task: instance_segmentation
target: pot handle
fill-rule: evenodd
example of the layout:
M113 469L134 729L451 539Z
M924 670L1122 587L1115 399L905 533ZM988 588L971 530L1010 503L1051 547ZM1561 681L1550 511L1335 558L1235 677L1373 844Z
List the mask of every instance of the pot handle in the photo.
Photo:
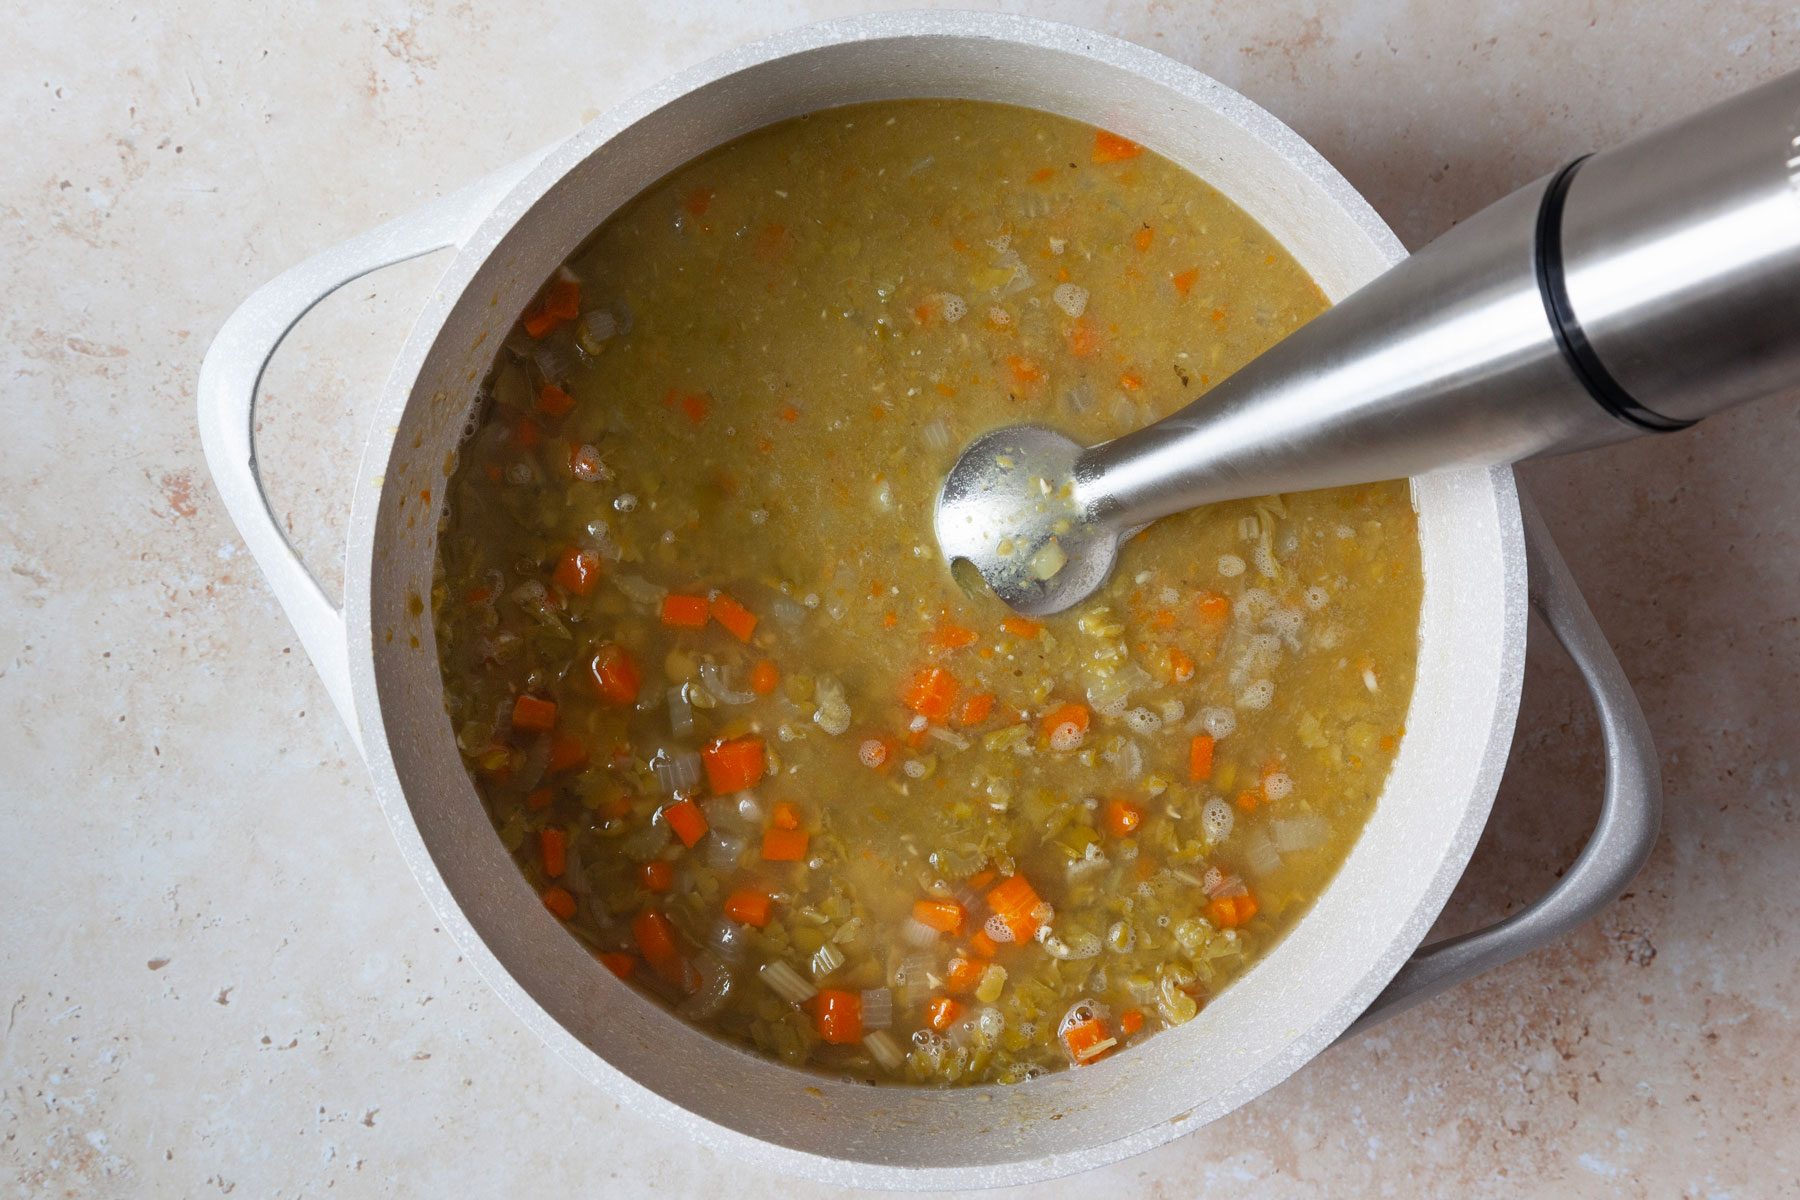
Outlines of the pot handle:
M1346 1039L1482 972L1552 942L1585 923L1618 896L1647 861L1657 837L1662 805L1660 769L1649 728L1629 683L1530 498L1520 490L1531 604L1582 674L1598 714L1605 752L1604 800L1595 829L1575 863L1547 893L1526 908L1485 929L1437 942L1416 952L1340 1039Z
M360 735L353 711L346 630L342 609L326 593L292 546L270 506L262 484L253 439L255 400L261 376L286 335L314 306L343 286L374 271L450 247L460 247L511 189L555 147L545 147L467 186L305 260L262 286L230 315L207 350L198 380L198 418L203 450L218 493L254 559L264 573L360 751Z

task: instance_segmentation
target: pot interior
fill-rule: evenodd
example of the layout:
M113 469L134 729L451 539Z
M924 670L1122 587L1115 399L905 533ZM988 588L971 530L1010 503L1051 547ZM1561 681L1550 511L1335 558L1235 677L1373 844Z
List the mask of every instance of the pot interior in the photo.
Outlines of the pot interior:
M640 190L691 158L753 129L809 111L882 98L955 97L1031 106L1117 131L1158 151L1218 188L1276 235L1335 301L1403 256L1399 243L1348 184L1293 133L1242 97L1159 55L1084 31L1012 18L905 14L810 28L731 54L603 117L553 154L488 221L446 276L399 363L370 455L353 522L348 609L360 720L378 790L408 860L450 931L522 1018L585 1072L631 1105L757 1161L844 1183L963 1186L1041 1179L1124 1157L1219 1116L1274 1085L1323 1048L1369 1003L1428 929L1472 849L1494 795L1516 708L1524 638L1524 580L1517 505L1509 471L1454 471L1415 480L1425 582L1418 675L1400 755L1372 819L1337 877L1291 934L1190 1023L1098 1064L1019 1085L947 1091L874 1087L798 1072L714 1039L616 981L549 917L502 847L462 766L445 713L429 617L410 611L431 590L436 514L415 497L427 486L437 494L494 349L543 279L599 224Z

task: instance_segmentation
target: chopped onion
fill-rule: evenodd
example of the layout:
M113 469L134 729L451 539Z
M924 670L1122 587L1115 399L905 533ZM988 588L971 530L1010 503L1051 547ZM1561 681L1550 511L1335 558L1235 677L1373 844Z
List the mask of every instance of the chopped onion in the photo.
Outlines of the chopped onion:
M1280 853L1267 834L1257 829L1245 838L1242 849L1245 864L1251 873L1260 876L1268 874L1280 866Z
M813 955L810 964L811 973L815 979L823 979L844 965L845 957L835 944L826 941Z
M702 680L711 694L723 703L731 705L742 705L752 703L757 698L753 692L732 687L721 668L715 663L709 660L701 664L699 672Z
M936 450L946 449L950 444L950 433L946 423L941 417L933 419L920 430L921 439L927 447Z
M667 701L671 733L676 737L685 738L692 736L696 728L692 705L688 700L685 684L667 689Z
M748 839L737 836L725 835L714 830L707 839L704 853L707 864L716 868L727 869L735 867L739 862L748 846Z
M1321 817L1311 814L1293 818L1275 820L1270 824L1275 848L1282 853L1310 850L1324 843L1329 835L1329 824Z
M770 603L768 610L772 619L791 628L797 628L805 618L806 610L801 604L784 597L778 597Z
M700 984L679 1007L680 1014L690 1020L706 1020L714 1016L724 1008L734 988L735 979L730 969L718 956L704 950L695 959Z
M659 750L650 763L653 773L665 794L673 795L679 792L692 791L699 783L702 776L702 759L697 751L684 749L675 751Z
M893 984L898 987L907 989L928 986L928 977L933 965L932 957L923 953L913 953L902 958L894 967L891 976Z
M766 985L787 1003L799 1005L817 994L817 989L791 966L785 962L777 960L766 963L760 968L759 976Z
M750 946L752 937L749 927L721 916L711 928L707 940L725 961L735 962L740 961Z
M667 593L667 589L636 575L611 575L614 585L632 602L643 605L658 605Z
M891 991L885 987L868 989L861 992L861 1015L863 1027L869 1030L881 1030L889 1028L892 1024L893 1014L893 999Z
M934 726L928 729L927 734L928 736L944 742L959 750L967 750L971 744L969 740L948 729Z
M1248 891L1241 878L1234 874L1226 873L1215 867L1209 870L1206 877L1205 890L1209 897L1226 897L1244 894Z
M909 916L902 924L900 931L901 940L906 944L915 947L923 947L935 944L939 937L939 931Z
M752 827L759 825L765 815L758 796L753 791L741 791L734 796L734 805L737 818L746 825Z
M814 716L815 723L828 734L837 736L847 731L851 722L851 712L842 683L831 677L822 675L815 684L815 697L817 704Z
M878 1029L868 1034L863 1040L863 1046L884 1070L893 1071L899 1068L903 1060L902 1050L899 1045L885 1029Z

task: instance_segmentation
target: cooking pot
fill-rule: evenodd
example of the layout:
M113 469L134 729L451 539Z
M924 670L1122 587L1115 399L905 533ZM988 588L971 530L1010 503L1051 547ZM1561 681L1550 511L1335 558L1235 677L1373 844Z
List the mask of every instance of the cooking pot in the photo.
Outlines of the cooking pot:
M1120 132L1190 169L1263 223L1335 302L1402 259L1403 246L1353 188L1296 134L1242 96L1164 56L1084 30L1017 17L900 13L810 26L727 54L628 101L567 140L295 267L254 294L221 329L202 366L199 400L204 449L220 493L358 743L403 856L460 949L528 1026L625 1107L748 1162L846 1185L961 1188L1041 1180L1118 1160L1213 1121L1278 1083L1342 1036L1567 931L1612 899L1642 864L1656 832L1661 792L1652 746L1635 697L1509 469L1449 471L1413 479L1424 576L1417 677L1399 757L1366 829L1311 911L1277 946L1190 1022L1095 1065L1018 1084L950 1090L871 1086L795 1070L711 1037L615 979L547 913L502 846L464 769L445 710L429 611L438 511L445 477L497 345L541 283L593 229L638 192L688 160L760 126L831 106L900 97L960 97L1034 107ZM385 388L355 487L342 606L328 598L289 546L261 491L250 431L257 379L287 330L328 293L365 273L447 246L458 253L426 302ZM1547 895L1494 928L1417 950L1473 851L1503 774L1521 687L1528 602L1574 658L1592 691L1606 745L1606 800L1590 845Z

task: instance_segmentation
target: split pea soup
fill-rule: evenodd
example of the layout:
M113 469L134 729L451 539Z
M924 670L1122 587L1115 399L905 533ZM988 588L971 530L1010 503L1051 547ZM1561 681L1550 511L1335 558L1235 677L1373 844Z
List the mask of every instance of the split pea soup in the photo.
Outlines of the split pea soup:
M1039 623L958 588L931 535L935 491L963 445L990 428L1036 420L1090 444L1122 434L1184 405L1322 309L1322 294L1269 233L1197 178L1121 137L1039 112L969 101L900 101L831 110L757 131L685 166L620 209L546 283L498 352L449 486L432 607L450 722L496 831L549 911L608 968L690 1021L792 1065L879 1082L942 1086L1015 1081L1098 1060L1190 1019L1273 947L1329 882L1370 814L1395 756L1414 675L1421 578L1415 519L1404 482L1223 504L1159 521L1124 548L1113 580L1085 605Z

